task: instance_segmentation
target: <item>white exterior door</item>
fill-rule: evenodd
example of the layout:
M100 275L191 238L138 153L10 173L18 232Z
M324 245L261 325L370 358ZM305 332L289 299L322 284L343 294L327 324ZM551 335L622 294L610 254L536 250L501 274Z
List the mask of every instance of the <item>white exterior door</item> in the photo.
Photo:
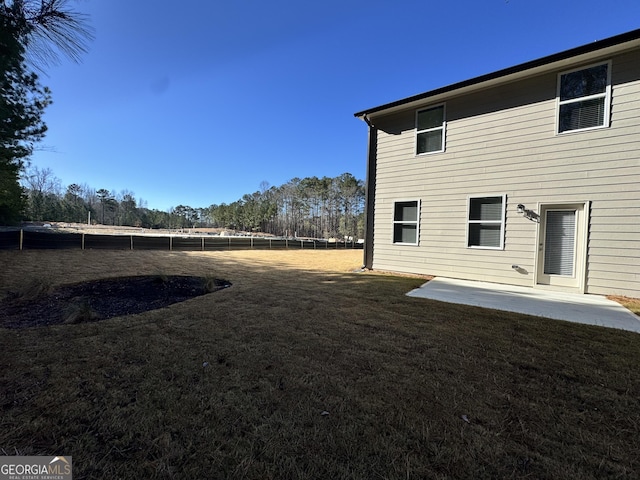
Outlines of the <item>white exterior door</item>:
M588 204L555 204L553 205L541 205L540 210L540 222L538 232L538 245L536 281L537 285L582 291L584 291L584 278L586 259L586 218L588 211Z

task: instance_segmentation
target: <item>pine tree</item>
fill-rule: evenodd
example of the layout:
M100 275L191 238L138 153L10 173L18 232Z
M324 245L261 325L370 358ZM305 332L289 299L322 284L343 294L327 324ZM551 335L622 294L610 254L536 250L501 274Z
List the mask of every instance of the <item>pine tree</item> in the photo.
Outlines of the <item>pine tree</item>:
M37 74L29 70L25 62L25 50L24 35L27 28L20 18L11 14L11 9L0 4L0 224L14 223L19 219L24 203L24 194L19 184L19 177L28 156L32 153L34 144L43 138L47 128L42 119L44 110L51 101L50 91L39 83Z
M56 62L61 54L77 61L81 53L86 52L86 42L92 38L92 33L85 23L85 17L66 8L66 0L0 0L0 224L14 223L19 219L24 205L24 193L19 184L19 177L29 156L33 152L34 144L43 138L47 129L42 117L45 109L51 102L51 92L39 83L38 75L27 67L27 55L37 68Z

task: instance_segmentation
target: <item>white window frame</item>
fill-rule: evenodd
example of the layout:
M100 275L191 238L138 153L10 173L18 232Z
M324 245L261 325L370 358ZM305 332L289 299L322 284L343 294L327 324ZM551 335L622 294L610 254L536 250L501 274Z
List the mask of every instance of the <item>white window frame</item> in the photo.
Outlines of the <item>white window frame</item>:
M611 97L611 78L612 62L609 60L592 64L586 65L576 68L558 73L557 78L556 109L556 135L562 135L601 129L610 127ZM563 101L560 100L561 84L562 76L571 73L607 64L607 83L605 92ZM596 99L598 98L604 98L604 114L603 125L570 130L560 132L560 112L561 106L582 101Z
M504 250L505 236L506 212L506 206L507 194L479 194L477 195L469 195L467 198L466 232L466 244L467 248L473 249ZM501 220L471 220L470 217L472 200L482 198L502 198L502 205ZM500 225L500 246L469 245L470 224L491 224Z
M446 103L441 103L432 105L416 110L415 115L415 132L416 130L414 145L415 156L420 156L441 153L445 151L446 139L446 113L447 115L446 107ZM418 137L420 133L425 133L442 130L442 142L441 149L427 152L418 153ZM443 121L440 126L426 129L418 130L418 114L424 111L433 109L443 107Z
M420 238L420 227L421 205L421 199L411 198L409 199L399 199L393 201L392 209L392 224L391 241L393 245L403 245L418 246ZM395 229L396 225L416 225L416 242L395 242ZM416 221L397 220L395 219L396 205L399 203L416 203Z

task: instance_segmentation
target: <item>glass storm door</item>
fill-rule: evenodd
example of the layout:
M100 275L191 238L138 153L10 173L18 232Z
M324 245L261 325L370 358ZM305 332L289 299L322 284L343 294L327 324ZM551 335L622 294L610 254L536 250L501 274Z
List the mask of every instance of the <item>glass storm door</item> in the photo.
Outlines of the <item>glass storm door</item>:
M584 205L569 205L565 206L550 206L541 208L541 219L539 235L538 254L537 283L541 285L574 288L579 288L582 282L583 270L581 261L584 245L584 240L582 236L584 217Z

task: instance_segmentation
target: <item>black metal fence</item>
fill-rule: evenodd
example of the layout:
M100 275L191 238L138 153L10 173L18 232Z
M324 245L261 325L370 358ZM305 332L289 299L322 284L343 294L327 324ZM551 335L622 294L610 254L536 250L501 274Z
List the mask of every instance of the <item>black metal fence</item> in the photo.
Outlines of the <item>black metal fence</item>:
M313 240L245 237L193 236L154 236L132 235L108 235L77 233L50 233L38 231L22 230L0 232L0 250L70 249L144 250L201 251L215 251L261 249L265 250L288 249L363 249L363 244L355 242L331 242L324 240Z

